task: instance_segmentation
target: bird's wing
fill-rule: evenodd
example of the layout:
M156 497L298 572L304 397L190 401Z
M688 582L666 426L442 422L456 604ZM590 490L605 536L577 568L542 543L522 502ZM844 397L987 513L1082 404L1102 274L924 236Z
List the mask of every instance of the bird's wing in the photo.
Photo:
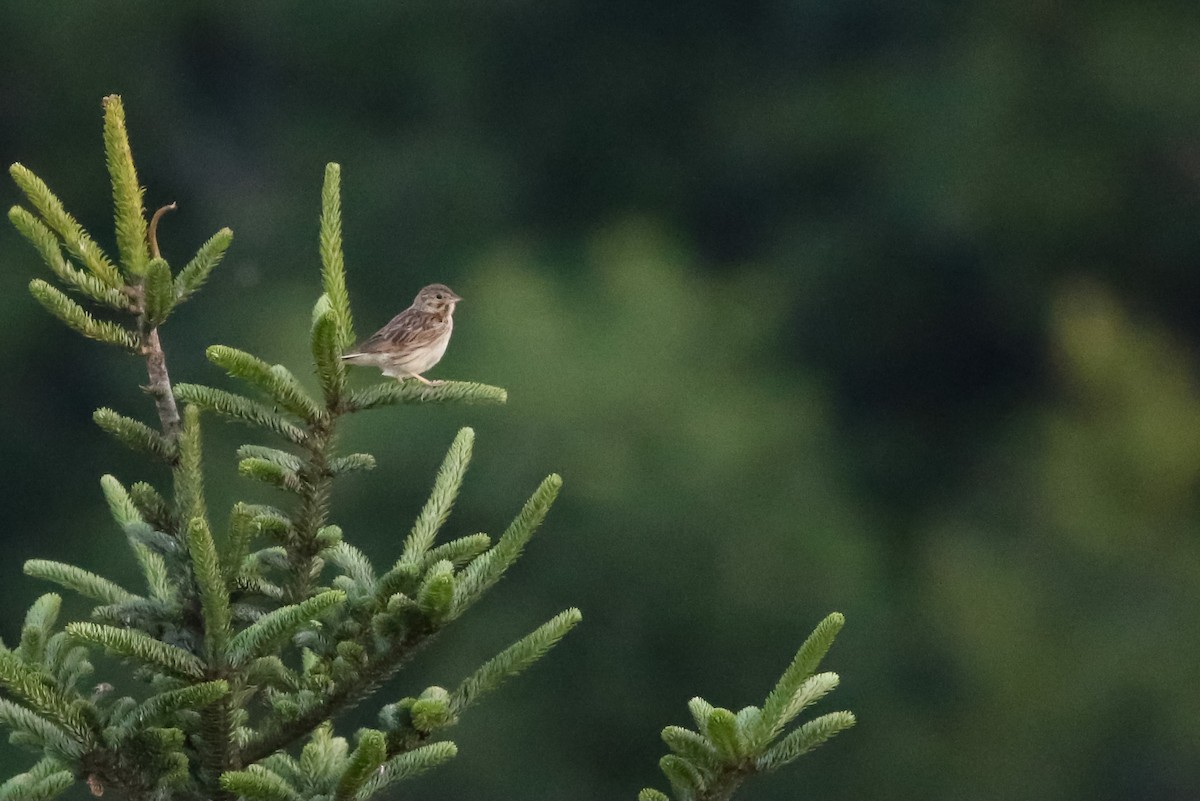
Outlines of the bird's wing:
M394 349L412 343L420 333L427 329L431 318L435 316L431 313L410 308L399 314L381 329L364 341L354 350L359 353L368 353Z

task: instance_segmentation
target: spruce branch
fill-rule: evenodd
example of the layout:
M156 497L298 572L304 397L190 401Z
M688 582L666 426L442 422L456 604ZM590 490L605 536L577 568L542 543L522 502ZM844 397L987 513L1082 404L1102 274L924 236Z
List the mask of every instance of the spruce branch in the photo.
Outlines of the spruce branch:
M133 600L136 596L109 580L78 567L54 561L38 559L30 559L24 565L24 571L26 575L47 580L73 590L86 597L107 604L115 604Z
M762 708L762 714L759 725L751 734L757 745L773 738L788 721L784 720L795 697L829 650L845 622L844 616L835 612L826 617L805 640L792 661L768 696Z
M193 404L199 408L220 414L237 421L267 429L295 443L304 443L306 433L299 427L263 404L233 393L201 385L182 383L175 386L175 397L184 402Z
M175 510L182 520L189 521L196 518L204 518L206 514L202 460L202 445L199 418L199 408L189 405L186 409L178 441L179 459L174 471Z
M48 801L68 789L76 780L72 771L64 769L61 763L52 759L44 759L31 771L17 775L0 785L0 801Z
M33 743L46 749L56 757L70 759L78 758L83 753L83 747L79 740L59 724L28 709L6 699L0 698L0 724L22 734Z
M354 801L367 780L380 769L387 758L387 747L385 735L381 731L367 729L362 732L358 745L351 757L337 785L333 801Z
M85 337L116 346L135 353L138 348L136 336L131 332L112 322L97 320L82 307L62 292L41 279L33 279L29 285L30 292L44 308L68 326Z

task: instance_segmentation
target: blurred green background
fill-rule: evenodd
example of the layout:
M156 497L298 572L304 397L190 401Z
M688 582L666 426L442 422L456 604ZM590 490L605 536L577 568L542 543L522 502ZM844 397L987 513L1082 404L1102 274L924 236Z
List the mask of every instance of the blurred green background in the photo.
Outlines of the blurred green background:
M453 685L480 661L569 604L582 607L586 621L551 657L462 722L457 761L397 793L397 798L629 799L658 776L659 728L685 721L692 694L732 708L760 701L807 631L831 609L849 620L827 663L844 685L818 709L853 708L860 725L786 771L747 786L746 799L1194 799L1200 796L1200 399L1195 388L1200 321L1200 11L1191 0L1086 3L763 0L406 3L5 3L0 9L0 158L31 166L106 245L112 246L99 98L122 93L149 207L179 202L160 230L164 255L178 267L221 225L235 230L235 246L207 289L163 331L175 380L227 385L202 348L224 342L303 369L308 315L319 288L316 227L323 164L342 163L349 286L360 335L385 323L425 283L444 280L464 296L453 345L432 377L474 379L508 387L508 407L385 410L351 421L343 443L378 455L379 470L344 482L334 508L350 539L382 563L394 557L457 427L477 427L477 456L449 533L498 532L545 473L561 471L566 491L525 558L482 606L339 730L348 735L381 704L435 683ZM10 229L0 232L3 536L0 633L11 643L26 605L46 588L20 574L27 557L59 558L128 579L133 565L98 491L99 474L164 480L90 424L98 405L151 418L138 363L70 334L36 306L24 286L43 271L33 251ZM271 496L235 475L233 451L246 431L210 421L206 440L214 504ZM7 744L0 751L5 776L30 760Z

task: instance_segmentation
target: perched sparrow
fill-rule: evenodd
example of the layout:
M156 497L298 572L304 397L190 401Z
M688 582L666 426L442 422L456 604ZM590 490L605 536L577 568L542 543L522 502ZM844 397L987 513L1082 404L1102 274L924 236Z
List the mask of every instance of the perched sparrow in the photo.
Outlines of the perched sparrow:
M446 350L453 328L452 314L460 297L443 284L432 284L420 290L411 306L396 316L382 328L355 348L353 352L343 355L342 359L352 364L377 367L386 375L402 380L411 377L429 385L435 384L421 375L439 362Z

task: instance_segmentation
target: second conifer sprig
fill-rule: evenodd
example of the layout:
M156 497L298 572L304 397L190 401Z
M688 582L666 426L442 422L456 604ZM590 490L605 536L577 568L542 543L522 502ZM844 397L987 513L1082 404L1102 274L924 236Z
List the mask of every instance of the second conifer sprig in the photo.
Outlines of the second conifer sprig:
M846 711L829 712L800 726L780 739L779 735L803 711L836 687L840 679L835 672L814 673L844 624L844 616L835 612L824 618L806 640L761 707L748 706L735 713L727 709L716 708L698 696L687 703L696 729L672 726L663 729L662 738L672 752L660 759L660 768L669 781L676 801L726 801L749 775L775 771L856 723L853 713ZM638 801L669 801L667 794L648 787L640 792Z

